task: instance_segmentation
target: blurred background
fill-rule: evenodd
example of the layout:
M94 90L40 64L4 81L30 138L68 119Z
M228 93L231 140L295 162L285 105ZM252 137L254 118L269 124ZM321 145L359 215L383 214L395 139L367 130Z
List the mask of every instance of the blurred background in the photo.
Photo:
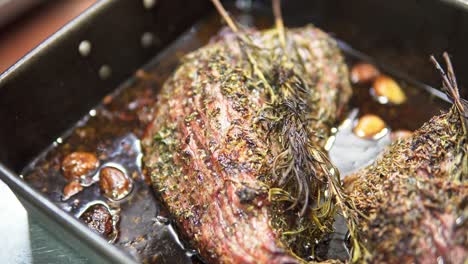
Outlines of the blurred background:
M0 0L0 73L2 73L27 53L60 28L93 4L99 0Z

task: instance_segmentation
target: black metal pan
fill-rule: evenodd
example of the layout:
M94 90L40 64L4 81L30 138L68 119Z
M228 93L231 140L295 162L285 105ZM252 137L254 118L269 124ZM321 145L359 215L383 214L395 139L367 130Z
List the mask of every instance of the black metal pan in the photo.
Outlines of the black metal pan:
M31 214L38 218L45 227L79 250L93 262L128 263L145 260L151 261L150 255L158 255L160 262L191 262L193 258L180 256L184 245L175 243L172 251L159 246L168 241L159 233L149 237L152 242L148 250L129 250L123 243L115 247L89 230L73 216L73 211L66 211L58 198L49 192L44 192L36 182L25 180L24 175L66 137L71 137L78 121L92 109L99 111L99 104L105 96L120 87L118 95L128 87L145 86L135 76L136 70L146 65L145 70L160 68L160 80L145 83L157 87L177 63L178 53L190 51L203 44L220 28L220 19L215 17L209 1L160 0L156 1L111 0L99 2L47 40L7 71L0 76L0 176L14 191ZM289 0L284 3L285 24L289 26L300 26L312 22L340 39L340 46L355 60L372 60L394 75L437 96L437 78L428 62L428 55L446 50L453 56L460 83L468 83L468 7L463 1L449 0L444 1L430 0L425 1L325 0L307 1ZM261 27L271 25L269 1L243 1L225 1L241 22ZM53 173L44 175L43 182L55 187L55 177ZM419 104L426 104L435 111L444 104L428 100ZM157 206L148 212L156 214L162 209ZM154 202L152 198L146 200L148 205ZM132 215L145 214L132 211ZM138 232L146 230L141 226ZM466 88L461 93L468 94ZM166 232L174 232L166 227Z

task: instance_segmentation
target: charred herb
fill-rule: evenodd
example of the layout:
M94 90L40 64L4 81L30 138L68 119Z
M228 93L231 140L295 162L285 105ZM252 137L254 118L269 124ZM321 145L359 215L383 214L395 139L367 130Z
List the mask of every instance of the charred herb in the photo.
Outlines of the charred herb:
M274 203L275 218L272 224L278 229L282 230L285 243L296 252L302 251L296 246L300 240L307 241L313 238L319 238L332 231L331 227L335 213L339 209L346 219L353 245L352 260L357 261L367 254L359 240L356 230L358 212L342 189L338 170L329 160L320 142L326 139L327 133L320 130L330 128L332 124L319 124L329 119L326 112L318 105L320 94L315 87L315 80L305 80L303 76L307 76L304 64L298 50L301 44L289 38L281 17L280 1L273 0L276 27L273 41L278 42L279 49L272 51L255 46L248 34L239 29L218 1L212 0L228 25L235 33L244 56L249 63L246 67L246 74L255 83L267 91L269 102L258 112L257 124L264 133L267 142L278 141L281 146L270 165L269 197ZM286 46L293 46L296 52L292 55L286 53ZM285 211L295 212L292 217L287 215Z
M462 130L462 135L457 143L456 152L460 154L455 158L460 162L459 166L453 166L450 170L450 181L463 182L464 178L468 175L468 164L467 141L468 133L467 129L468 125L468 102L464 99L460 97L458 85L452 64L448 54L444 52L443 56L447 65L447 74L437 61L434 56L431 56L431 60L440 74L442 79L443 87L448 96L453 102L454 106L451 110L451 112L457 112L457 114L453 113L454 115L458 115L459 120ZM457 126L457 122L453 125ZM455 131L457 128L453 128Z
M467 172L467 104L459 95L453 68L448 56L445 52L444 57L447 64L447 74L432 56L431 60L442 77L444 89L449 97L453 101L453 105L449 111L434 117L409 137L397 141L387 149L379 159L371 165L345 179L345 186L356 205L366 216L360 216L359 233L366 238L366 245L371 254L363 260L375 263L386 262L391 263L400 261L430 263L440 261L447 263L463 263L468 256L466 237L466 227L468 187L466 182Z

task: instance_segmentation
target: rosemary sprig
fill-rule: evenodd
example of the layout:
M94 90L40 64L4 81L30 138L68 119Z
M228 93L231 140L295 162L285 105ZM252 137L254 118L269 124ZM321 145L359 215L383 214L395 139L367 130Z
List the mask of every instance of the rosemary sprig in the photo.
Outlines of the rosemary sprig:
M440 74L442 79L443 87L447 95L452 101L457 112L459 116L461 125L462 126L463 136L459 142L457 147L459 153L461 153L461 167L452 168L451 179L452 180L460 182L464 180L462 175L468 175L468 155L467 151L468 137L468 133L467 129L468 125L468 102L460 97L458 85L450 58L447 52L443 52L443 56L447 66L447 74L435 58L436 57L432 56L430 58L436 69Z
M273 8L278 39L282 50L279 55L264 54L260 49L252 49L253 43L248 35L241 32L229 15L218 0L211 0L230 28L236 34L242 51L250 65L251 71L250 75L253 80L257 79L265 87L269 94L269 101L264 108L259 111L258 122L266 127L267 140L273 138L280 142L281 150L274 159L271 172L274 183L269 192L269 198L276 202L282 202L289 203L287 210L297 210L299 218L303 219L307 214L320 229L325 232L324 223L334 218L335 207L339 208L346 220L353 244L352 261L356 262L368 255L367 251L360 242L356 228L357 224L357 211L354 205L345 194L342 188L338 170L329 160L322 147L314 142L314 131L309 130L310 119L306 119L306 114L313 112L307 98L310 98L314 87L308 87L307 84L296 70L292 59L288 55L286 51L288 40L281 13L280 0L272 0ZM300 231L287 231L286 234L298 234L311 227L298 226ZM297 49L296 45L293 40L291 44ZM296 49L295 55L301 59Z

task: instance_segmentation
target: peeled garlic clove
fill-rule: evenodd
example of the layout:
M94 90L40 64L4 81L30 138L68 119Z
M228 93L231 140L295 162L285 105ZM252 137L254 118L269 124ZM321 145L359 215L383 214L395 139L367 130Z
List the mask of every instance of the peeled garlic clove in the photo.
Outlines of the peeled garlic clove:
M77 181L72 181L65 186L63 192L63 199L64 201L69 199L69 198L82 191L83 190L83 186Z
M358 63L353 66L351 70L351 80L353 83L360 84L368 83L372 81L378 76L380 75L380 73L378 69L373 65L368 63Z
M90 229L108 239L109 239L113 232L114 232L113 219L112 215L107 207L101 204L97 204L90 207L84 212L78 218L86 224L87 224Z
M100 172L100 176L99 185L102 193L107 197L114 200L118 200L122 199L129 193L132 188L132 183L128 176L122 171L117 168L112 167L108 166L103 168Z
M366 114L359 119L356 125L353 130L356 135L362 138L371 139L377 139L384 135L386 135L385 134L387 130L385 122L379 117L375 115L371 114Z
M389 102L393 104L400 104L404 103L407 99L405 94L397 82L391 78L385 75L381 75L374 80L373 86L375 94L377 97L384 99L384 103Z
M62 162L62 169L64 177L68 180L75 180L88 174L95 171L99 166L99 161L94 153L84 152L73 152L65 157Z

